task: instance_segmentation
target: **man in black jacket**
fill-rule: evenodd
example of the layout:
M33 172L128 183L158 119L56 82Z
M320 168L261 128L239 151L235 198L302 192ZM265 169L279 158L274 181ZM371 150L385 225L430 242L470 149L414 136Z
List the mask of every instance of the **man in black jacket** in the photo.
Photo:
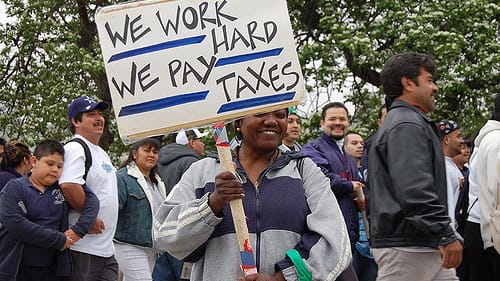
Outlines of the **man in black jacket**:
M427 114L433 111L435 106L435 95L438 90L433 78L435 64L428 55L411 52L394 55L386 63L381 73L381 81L386 97L386 103L389 111L372 144L368 159L369 163L370 202L369 206L371 243L374 257L379 267L378 280L458 280L454 269L460 264L462 256L462 247L450 225L450 219L447 212L447 185L443 150L437 134L437 127Z

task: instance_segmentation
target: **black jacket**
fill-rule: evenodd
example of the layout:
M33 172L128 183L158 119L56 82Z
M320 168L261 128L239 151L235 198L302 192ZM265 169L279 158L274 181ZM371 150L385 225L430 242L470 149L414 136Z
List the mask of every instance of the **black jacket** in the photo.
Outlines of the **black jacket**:
M447 187L444 157L441 144L437 134L437 128L434 122L417 108L401 101L394 101L384 122L377 133L369 153L369 169L370 195L369 212L370 224L371 244L373 248L419 246L437 248L438 245L446 245L457 239L450 224L450 219L447 212Z

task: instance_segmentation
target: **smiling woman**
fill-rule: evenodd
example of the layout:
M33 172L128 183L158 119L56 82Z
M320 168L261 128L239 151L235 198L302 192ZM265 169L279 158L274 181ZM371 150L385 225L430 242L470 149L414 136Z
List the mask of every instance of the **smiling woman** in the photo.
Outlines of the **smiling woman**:
M125 281L130 280L152 280L152 274L158 251L154 247L152 228L153 215L165 198L165 187L157 173L158 152L160 144L157 140L149 138L134 143L127 159L117 172L119 203L119 211L117 229L114 237L116 258Z
M270 112L248 116L235 121L236 135L241 144L233 150L232 159L235 164L235 174L223 170L217 156L211 155L192 164L157 212L155 218L155 236L157 242L176 258L194 263L190 281L265 280L314 280L334 280L348 265L351 257L348 234L336 200L329 187L329 181L311 160L296 152L282 153L279 149L287 129L287 109L283 109ZM244 276L240 264L240 250L235 243L236 235L229 204L233 199L242 199L250 238L249 245L255 245L254 253L258 274Z

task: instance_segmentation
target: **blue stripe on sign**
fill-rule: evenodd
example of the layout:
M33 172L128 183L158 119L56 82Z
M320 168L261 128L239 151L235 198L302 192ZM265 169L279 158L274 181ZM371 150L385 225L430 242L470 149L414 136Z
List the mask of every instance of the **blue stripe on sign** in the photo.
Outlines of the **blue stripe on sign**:
M196 93L183 94L165 98L155 100L137 104L125 106L121 108L119 115L121 117L142 113L157 110L163 109L174 106L193 102L205 100L209 92L207 89L207 91L195 92Z
M284 48L275 48L277 49L272 49L270 50L253 53L246 54L229 57L219 59L215 66L215 67L227 65L232 64L236 64L242 62L260 59L261 58L280 55L280 54L283 49Z
M201 35L199 36L179 39L177 40L169 41L149 46L127 51L113 55L109 60L108 63L119 60L131 57L162 50L167 49L179 47L187 45L197 44L202 42L205 39L206 35Z
M217 113L222 113L232 111L260 106L265 105L269 105L275 103L286 101L293 100L294 96L295 96L296 92L290 92L276 95L261 97L234 102L225 104L220 107Z

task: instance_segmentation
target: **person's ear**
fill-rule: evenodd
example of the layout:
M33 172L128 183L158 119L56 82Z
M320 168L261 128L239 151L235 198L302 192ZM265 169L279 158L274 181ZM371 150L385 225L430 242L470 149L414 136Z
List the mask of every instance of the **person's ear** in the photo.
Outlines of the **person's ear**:
M443 138L443 143L446 145L448 145L450 141L449 140L449 136L447 135L446 134Z
M414 83L413 80L410 79L404 76L402 76L400 82L401 80L401 85L403 86L404 90L408 91L412 91Z
M29 159L28 160L26 163L27 165L28 163L31 164L32 167L36 167L35 166L38 160L35 156L31 155L33 156L31 156L28 158L29 157L25 157Z
M72 117L71 122L76 129L77 125L79 122L78 123L74 117L73 119Z
M189 143L188 144L190 148L194 148L196 139L189 139Z

